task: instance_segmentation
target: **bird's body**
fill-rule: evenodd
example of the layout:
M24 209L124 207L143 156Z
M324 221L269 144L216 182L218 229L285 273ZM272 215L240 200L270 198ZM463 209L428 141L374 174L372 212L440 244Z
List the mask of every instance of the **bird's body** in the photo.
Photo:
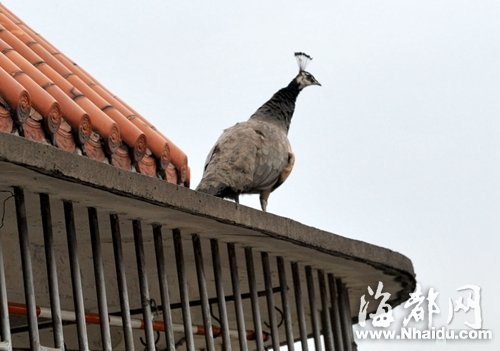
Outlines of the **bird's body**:
M286 87L274 94L272 98L259 108L247 121L239 123L225 130L209 153L205 164L203 177L196 190L220 197L231 198L238 202L240 194L260 194L261 207L265 212L269 194L283 183L291 172L295 159L287 136L297 97L302 89L307 85L320 84L308 73L301 70L298 76Z

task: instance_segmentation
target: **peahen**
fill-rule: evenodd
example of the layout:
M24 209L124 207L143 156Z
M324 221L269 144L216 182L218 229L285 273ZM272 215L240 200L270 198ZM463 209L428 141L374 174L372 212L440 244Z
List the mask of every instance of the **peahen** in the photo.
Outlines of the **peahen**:
M260 202L262 210L266 211L269 195L287 179L293 167L295 159L287 136L294 111L296 99L303 88L312 85L321 85L309 72L305 71L306 65L312 58L307 54L299 52L295 54L299 67L299 73L287 86L279 90L246 121L237 124L225 130L207 156L202 179L196 190L219 197L233 199L239 203L239 194L260 194Z

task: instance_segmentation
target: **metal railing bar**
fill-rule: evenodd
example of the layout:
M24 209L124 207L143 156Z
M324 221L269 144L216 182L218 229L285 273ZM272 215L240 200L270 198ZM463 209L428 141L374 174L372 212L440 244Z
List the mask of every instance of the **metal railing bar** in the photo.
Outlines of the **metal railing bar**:
M318 313L317 309L315 292L314 283L311 266L307 266L305 267L307 286L308 290L309 304L311 316L311 320L313 332L313 337L316 351L320 351L324 348L322 348L320 333L320 328L318 318Z
M167 277L164 252L163 247L163 240L162 236L161 225L157 224L152 224L155 248L158 276L162 306L160 307L163 311L163 319L166 337L166 351L175 351L175 342L172 325L172 317L170 305L170 298L168 288Z
M299 329L302 351L308 351L308 337L306 327L304 311L303 303L303 299L301 286L301 282L299 270L297 262L292 262L291 267L292 267L292 271L294 290L298 323L299 323Z
M19 187L14 187L14 192L16 212L19 241L21 256L23 277L25 297L27 307L30 345L32 350L39 350L40 346L39 335L37 323L36 306L31 257L29 245L29 238L26 213L24 193L23 189Z
M284 318L285 326L286 339L288 351L294 351L294 341L293 332L292 319L290 307L289 302L288 290L286 274L284 260L282 256L277 256L277 265L281 291L281 298Z
M1 234L0 237L0 322L1 344L3 348L2 350L11 350L11 336L8 306L7 289L6 282L5 269L3 255L3 247L1 241Z
M186 340L186 346L188 351L195 351L190 309L189 302L189 298L187 281L182 240L180 229L173 229L173 237L178 277L180 298L181 298L183 320L184 326L184 336Z
M321 314L322 324L323 326L322 331L324 338L325 351L334 351L333 337L332 332L330 316L330 311L328 299L328 293L325 279L325 275L323 270L318 270L319 289L322 307Z
M347 313L347 318L349 322L350 328L349 326L349 331L348 333L351 344L352 351L357 351L357 345L354 339L354 334L352 326L352 321L351 308L349 296L349 291L345 283L343 283L345 294L344 294Z
M229 336L229 328L227 314L227 309L224 290L219 248L218 241L215 239L211 239L210 242L211 246L212 260L213 269L214 273L214 277L219 310L219 317L223 343L222 350L227 351L231 351L231 344Z
M242 351L248 351L248 347L246 337L245 325L243 308L241 290L240 292L239 278L236 255L235 245L231 243L227 244L228 257L229 261L231 278L235 307L237 326L238 331L239 349ZM225 301L229 301L227 297Z
M119 295L122 321L125 345L126 350L134 350L134 344L131 320L129 309L129 303L127 287L126 277L123 259L123 255L121 235L119 220L118 214L110 214L110 221L113 245L115 264L115 268L117 276L117 286Z
M141 222L138 220L133 220L132 222L134 239L136 258L139 282L141 302L143 311L144 329L146 340L145 346L147 350L155 351L155 341L153 328L152 324L153 320L147 276L147 271L144 254L144 249Z
M211 319L210 308L208 300L208 294L204 269L203 259L203 255L200 238L198 234L192 234L192 240L195 259L196 270L198 281L198 285L200 296L202 303L201 307L202 311L203 323L205 330L205 338L206 346L208 351L215 351L212 326Z
M69 201L63 201L66 228L68 251L70 267L73 296L76 318L78 342L80 350L88 350L88 345L87 332L85 320L85 314L83 294L78 253L74 216L73 204Z
M254 262L253 259L253 253L251 247L245 247L245 254L246 262L247 274L251 297L251 301L252 313L254 324L254 328L256 335L256 340L257 350L264 350L264 344L262 334L262 328L260 312L257 290Z
M339 308L339 302L336 284L336 280L333 274L329 273L328 276L328 281L330 297L332 307L331 310L331 320L333 336L334 345L336 351L344 351L344 345L342 329L342 325Z
M54 342L54 346L61 349L64 345L63 328L61 316L61 312L58 282L57 270L54 249L53 232L50 202L48 194L41 193L39 196L42 221L42 225L44 240L44 244L48 282L50 304L53 318L51 322L53 330Z
M350 310L350 306L347 288L343 282L339 279L336 280L337 285L338 295L340 307L340 313L342 320L342 327L344 339L344 347L345 351L354 351L355 347L353 332L352 327L352 320Z
M98 307L100 318L101 339L103 350L112 350L109 320L107 317L108 313L107 300L105 284L105 279L103 267L102 250L98 223L97 210L92 207L88 207L88 215L92 250L97 297Z
M267 252L261 252L261 256L262 264L266 294L266 298L268 310L268 317L270 322L271 330L272 342L272 346L275 351L278 351L280 347L279 340L279 336L276 317L276 312L272 289L272 280L270 268L269 255Z

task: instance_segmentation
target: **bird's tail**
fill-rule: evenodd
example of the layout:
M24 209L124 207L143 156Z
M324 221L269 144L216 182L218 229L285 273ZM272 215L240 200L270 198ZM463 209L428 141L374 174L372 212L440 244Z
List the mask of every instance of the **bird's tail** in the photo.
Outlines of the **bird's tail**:
M195 190L201 192L215 196L221 197L223 194L225 188L226 187L217 182L213 182L203 179L199 184Z

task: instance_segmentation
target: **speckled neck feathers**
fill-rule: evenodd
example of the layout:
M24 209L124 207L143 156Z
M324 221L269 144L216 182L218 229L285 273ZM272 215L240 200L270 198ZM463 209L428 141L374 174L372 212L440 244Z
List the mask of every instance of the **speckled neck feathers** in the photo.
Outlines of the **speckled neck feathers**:
M283 127L288 132L295 107L295 103L300 90L295 78L287 87L283 88L278 91L249 118L252 119L256 119L276 123Z

